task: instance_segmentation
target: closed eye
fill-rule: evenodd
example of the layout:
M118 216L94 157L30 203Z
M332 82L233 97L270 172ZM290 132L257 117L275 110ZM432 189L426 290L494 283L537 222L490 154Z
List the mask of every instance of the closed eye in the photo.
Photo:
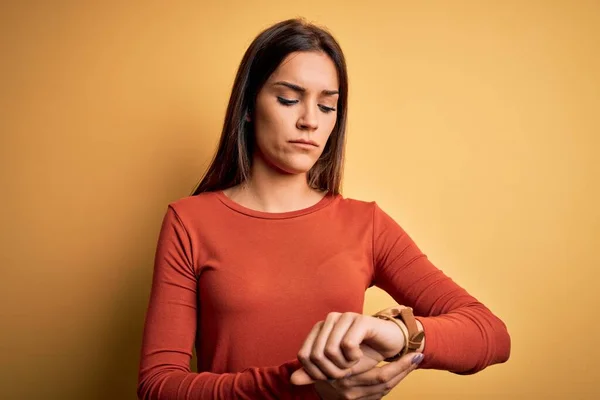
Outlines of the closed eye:
M299 102L299 100L297 100L287 99L277 95L277 99L279 103L286 106L290 106ZM332 112L336 110L335 108L322 105L318 105L322 112L327 113L328 113Z
M299 100L294 100L288 99L278 96L277 97L278 101L283 105L289 106L290 105L295 104L299 102Z
M336 110L335 108L325 106L321 105L319 105L320 109L325 113L329 113Z

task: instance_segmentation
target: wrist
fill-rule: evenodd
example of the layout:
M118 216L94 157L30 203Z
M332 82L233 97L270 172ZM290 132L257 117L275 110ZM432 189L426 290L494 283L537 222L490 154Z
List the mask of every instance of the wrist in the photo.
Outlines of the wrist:
M403 329L398 325L402 325L404 329L404 332L407 332L407 329L402 321L393 322L388 320L384 320L388 324L388 328L394 334L397 339L396 346L394 350L388 357L394 356L402 351L406 345L405 335L401 329Z
M388 359L400 354L406 345L406 337L407 331L402 321L396 319L376 317L374 319L375 325L374 329L378 332L378 343L373 343L378 352L384 359Z
M395 361L409 352L414 352L422 350L424 338L424 331L420 330L423 328L417 322L411 307L399 305L399 306L387 308L378 312L373 315L374 317L391 321L397 325L403 335L404 345L400 352L391 357L387 357L384 361ZM390 343L397 342L397 339L396 339Z

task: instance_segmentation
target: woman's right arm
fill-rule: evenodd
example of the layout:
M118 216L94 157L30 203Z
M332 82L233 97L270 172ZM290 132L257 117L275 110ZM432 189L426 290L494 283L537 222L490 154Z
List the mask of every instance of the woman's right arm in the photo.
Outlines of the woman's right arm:
M197 315L197 278L193 267L192 248L189 236L181 220L170 204L162 222L155 257L151 293L145 323L139 370L137 394L139 399L146 400L237 399L320 399L313 385L297 386L290 383L290 375L302 366L298 360L291 360L279 366L259 368L249 368L241 372L220 374L208 372L193 373L190 369L190 362L196 333Z

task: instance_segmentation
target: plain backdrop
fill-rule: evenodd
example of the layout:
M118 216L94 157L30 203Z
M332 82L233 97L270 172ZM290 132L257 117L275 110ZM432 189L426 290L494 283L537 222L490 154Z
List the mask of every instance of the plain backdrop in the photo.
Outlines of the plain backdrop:
M329 28L339 40L347 57L350 79L349 126L344 196L377 202L404 227L433 262L505 321L512 338L511 360L468 377L441 371L416 371L387 396L391 399L591 399L600 397L598 282L600 227L600 145L600 3L596 1L308 1L202 1L3 1L0 7L0 399L134 399L143 321L148 298L158 229L168 203L189 194L207 168L218 139L234 75L245 49L259 31L282 19L300 16ZM385 292L375 288L368 290L365 314L395 304Z

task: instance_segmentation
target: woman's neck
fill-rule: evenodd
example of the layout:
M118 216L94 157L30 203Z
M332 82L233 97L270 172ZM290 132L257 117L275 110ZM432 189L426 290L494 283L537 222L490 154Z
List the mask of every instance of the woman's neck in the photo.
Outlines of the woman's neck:
M323 198L326 193L318 191L309 187L305 184L303 188L283 187L264 187L260 185L253 184L253 182L247 182L246 184L238 185L224 190L225 195L237 203L247 208L253 209L258 211L276 213L295 211L307 208L317 203Z
M293 211L303 209L311 206L317 203L323 198L326 193L312 188L308 185L306 173L294 174L286 174L282 172L275 171L269 168L260 168L255 164L249 180L241 184L225 190L224 192L229 198L242 205L248 208L260 211L277 213Z

